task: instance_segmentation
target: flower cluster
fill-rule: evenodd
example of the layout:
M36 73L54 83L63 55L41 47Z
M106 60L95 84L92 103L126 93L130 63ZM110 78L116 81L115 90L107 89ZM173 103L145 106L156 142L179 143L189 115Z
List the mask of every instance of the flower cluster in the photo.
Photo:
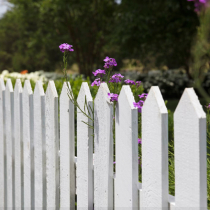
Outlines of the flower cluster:
M97 85L95 86L100 86L101 82L100 78L96 78L98 79L95 79L93 83L92 82L91 86Z
M108 93L108 98L109 98L111 102L115 102L116 101L117 103L118 99L118 94L110 93Z
M135 82L132 80L128 79L124 81L127 85L128 84L135 85Z
M209 111L210 109L210 102L209 105L205 106Z
M142 97L144 101L145 101L148 94L146 93L142 93L144 94L138 95L141 100Z
M136 81L135 83L137 87L137 88L141 85L141 81Z
M106 74L105 70L97 69L99 70L96 70L95 72L91 72L95 75L93 76L100 76L101 77Z
M132 80L128 79L124 81L126 84L131 85L136 85L137 88L141 85L141 81L136 81L136 82Z
M140 99L143 99L138 102L133 102L134 107L138 108L138 112L141 113L143 105L145 101L148 94L144 93L140 95L138 95Z
M108 69L110 67L117 66L117 63L115 59L114 58L110 58L107 56L104 60L105 63L104 68Z
M120 74L114 74L110 79L109 83L112 82L112 83L116 83L121 82L121 81L124 76L123 76Z
M66 43L64 43L59 46L60 50L60 51L64 53L64 52L73 51L75 50L71 48L73 47L73 46Z
M124 76L119 73L117 73L113 75L110 77L111 68L109 67L117 66L117 63L115 59L113 58L106 57L104 60L105 64L104 66L105 70L99 69L95 70L97 71L92 72L94 76L100 77L98 79L97 77L91 85L92 86L100 86L101 83L103 83L104 76L107 74L106 79L109 80L108 82L113 84L116 88L117 84L115 83L120 83L124 77ZM117 102L118 100L118 94L112 93L108 93L108 97L110 100L110 102ZM136 82L132 80L128 79L124 81L127 84L132 85L136 85L137 89L141 84L141 82L140 81L136 81ZM135 107L136 106L140 109L142 106L143 101L142 100L142 104L141 101L137 103L135 103Z
M199 12L200 11L202 7L206 7L208 2L208 0L186 0L189 1L193 1L194 3L196 13L197 12Z

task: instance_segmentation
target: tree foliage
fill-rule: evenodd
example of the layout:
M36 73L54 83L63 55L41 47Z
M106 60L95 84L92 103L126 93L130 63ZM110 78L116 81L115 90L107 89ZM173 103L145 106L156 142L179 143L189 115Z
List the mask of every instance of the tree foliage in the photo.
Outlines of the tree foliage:
M122 0L122 2L118 16L117 33L123 39L116 40L125 50L121 51L125 56L141 58L142 62L147 62L148 55L154 56L158 65L162 64L166 65L170 68L176 68L182 66L188 68L189 64L190 52L193 38L196 33L196 29L199 24L198 16L194 11L194 4L185 0L163 0L159 1L145 0Z
M7 69L15 71L19 71L25 69L32 71L42 69L48 71L52 71L56 68L62 68L62 54L57 47L62 43L67 43L72 44L75 51L71 55L70 62L79 64L80 73L91 76L91 72L97 68L102 68L102 61L105 56L116 57L118 62L124 58L135 58L140 59L143 64L147 63L148 57L153 56L156 60L158 65L162 64L166 65L170 68L174 68L182 66L188 68L192 42L194 36L196 32L199 21L192 2L180 0L163 0L159 1L145 0L122 0L121 4L117 4L114 0L14 0L9 0L14 6L0 21L0 70Z

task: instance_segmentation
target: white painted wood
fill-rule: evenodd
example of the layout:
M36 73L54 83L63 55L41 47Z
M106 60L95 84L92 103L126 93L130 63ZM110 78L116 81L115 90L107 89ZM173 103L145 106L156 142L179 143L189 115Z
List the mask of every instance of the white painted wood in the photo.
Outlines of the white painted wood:
M46 207L46 200L45 202L46 197L45 195L46 191L45 180L46 176L45 157L45 122L44 124L45 116L45 96L43 88L41 81L37 81L35 86L33 98L34 102L34 110L33 108L34 114L34 174L35 180L34 178L35 184L35 209L42 209L45 205Z
M14 132L13 127L13 98L14 94L12 84L10 79L7 79L5 94L5 106L6 120L5 118L6 124L6 165L7 163L6 179L7 179L5 183L6 183L7 195L7 200L6 207L9 208L13 208L14 204L14 184L13 175L14 171L13 164L13 130Z
M160 208L158 209L168 208L168 115L166 107L159 89L157 86L152 86L150 90L142 109L142 173L142 188L140 200L140 208Z
M6 181L4 176L5 170L5 163L4 165L5 159L4 160L5 150L4 146L5 140L5 86L4 81L1 77L0 80L0 187L0 209L4 209L5 201L5 181Z
M130 86L124 85L121 90L116 108L115 117L115 136L116 134L115 143L115 149L116 164L115 197L115 208L119 209L123 208L132 209L138 208L139 204L138 203L139 199L138 198L138 113L137 108L134 108L133 102L135 102L133 95L131 91Z
M92 126L93 124L91 120L86 116L77 108L77 208L83 210L83 209L92 210L93 208L93 170L92 172L93 164L93 129L89 127L86 123ZM87 82L83 82L78 96L77 101L81 109L89 116L93 118L92 114L91 109L93 109L93 101ZM86 99L87 105L92 108L85 106L85 97ZM89 113L87 112L89 108Z
M102 83L100 86L94 102L94 152L95 156L94 157L94 209L113 209L113 135L112 131L113 115L113 105L109 102L108 95L109 91L108 87L106 83Z
M17 208L21 208L23 204L22 202L23 190L22 186L23 178L23 174L21 173L22 155L23 151L22 150L22 145L23 141L22 137L23 133L23 126L22 117L23 119L22 112L22 106L21 108L22 102L22 85L20 79L17 79L16 82L14 90L14 131L15 143L14 141L15 149L15 155L14 153L15 159L15 207Z
M46 127L46 183L47 189L46 191L47 195L46 201L47 199L47 208L54 209L58 209L59 205L59 160L58 153L59 149L58 128L58 97L54 82L53 81L49 81L46 93L45 117Z
M23 91L22 102L23 100L23 151L24 171L24 208L31 208L32 206L33 195L32 191L33 188L32 184L33 178L31 173L32 169L33 153L32 154L33 140L33 131L32 127L33 121L33 114L32 116L33 108L33 103L32 98L33 100L33 95L30 82L29 80L25 80Z
M74 105L71 101L68 96L68 88L71 88L69 82L68 85L64 82L60 97L60 208L64 210L68 208L69 209L74 210L75 208L75 173L74 158L75 160L75 139L74 128L75 130L74 121Z
M201 106L197 96L192 88L186 88L176 109L174 116L174 133L175 141L174 139L175 153L175 203L176 209L207 209L207 195L206 158L206 115L203 110Z
M168 198L168 209L171 210L175 210L175 197L171 195L169 195Z

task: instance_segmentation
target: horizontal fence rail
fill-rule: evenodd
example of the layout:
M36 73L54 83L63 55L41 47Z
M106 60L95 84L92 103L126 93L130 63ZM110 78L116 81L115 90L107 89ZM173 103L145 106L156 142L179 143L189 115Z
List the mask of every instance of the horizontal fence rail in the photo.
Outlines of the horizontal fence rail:
M142 110L142 166L138 162L138 110L132 105L135 101L130 86L124 85L121 90L115 111L107 96L109 89L106 83L101 83L94 102L87 83L83 81L77 100L82 110L88 114L92 113L90 109L94 112L94 123L77 108L75 117L75 105L71 101L69 92L70 84L64 82L60 97L58 97L54 82L50 80L45 94L42 84L38 81L33 92L29 80L25 81L24 88L17 78L14 90L10 79L5 83L0 77L0 209L79 209L83 210L138 209L207 209L206 142L206 115L202 108L193 88L186 88L174 114L175 179L175 196L168 195L168 112L158 86L151 88ZM142 167L142 183L138 181L139 167ZM115 123L115 131L113 135L113 127ZM115 163L113 158L115 150Z

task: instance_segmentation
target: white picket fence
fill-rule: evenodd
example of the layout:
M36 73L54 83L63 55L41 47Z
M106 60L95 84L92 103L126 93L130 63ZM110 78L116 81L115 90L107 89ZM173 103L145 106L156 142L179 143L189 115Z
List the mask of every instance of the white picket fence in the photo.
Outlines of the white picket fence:
M143 107L142 116L142 185L138 180L138 128L137 109L133 107L134 98L129 86L124 85L120 93L115 115L116 165L116 174L113 173L113 136L112 132L113 116L113 106L108 100L107 94L109 90L106 83L101 84L94 102L94 140L91 129L81 121L92 122L77 110L77 158L75 158L74 113L74 106L70 101L67 95L67 87L65 83L59 100L53 80L49 84L45 94L41 82L37 82L33 93L29 81L25 81L23 89L20 80L16 80L15 88L13 89L10 79L7 80L6 87L2 79L0 79L0 209L75 209L75 193L77 197L77 209L99 210L122 209L197 209L207 209L206 146L206 116L193 89L186 88L174 114L175 156L175 197L168 195L168 113L162 97L158 87L152 87ZM83 82L78 97L79 106L84 107L85 97L89 105L93 107L93 100L87 83Z

